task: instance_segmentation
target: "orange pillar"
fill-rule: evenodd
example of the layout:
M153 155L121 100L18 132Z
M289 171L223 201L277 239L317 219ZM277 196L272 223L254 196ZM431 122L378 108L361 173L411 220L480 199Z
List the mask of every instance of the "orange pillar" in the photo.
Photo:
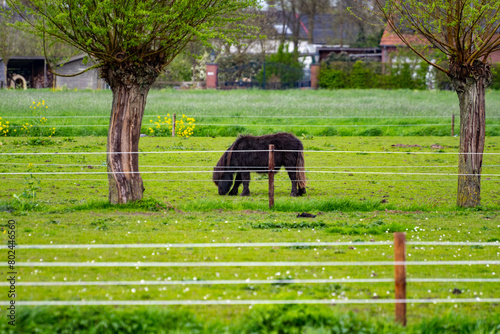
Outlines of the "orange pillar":
M311 70L311 89L318 89L318 83L320 67L320 64L311 64L310 68Z
M207 64L206 67L206 88L209 89L217 89L218 87L218 65L216 64Z

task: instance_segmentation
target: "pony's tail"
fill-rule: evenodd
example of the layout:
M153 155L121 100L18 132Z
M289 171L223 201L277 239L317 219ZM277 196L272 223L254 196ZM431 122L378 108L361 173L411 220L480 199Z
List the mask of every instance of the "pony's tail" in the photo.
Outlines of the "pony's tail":
M300 151L298 155L296 167L297 167L296 171L296 175L297 183L298 187L302 189L305 188L307 183L305 171L305 164L304 155L303 151Z

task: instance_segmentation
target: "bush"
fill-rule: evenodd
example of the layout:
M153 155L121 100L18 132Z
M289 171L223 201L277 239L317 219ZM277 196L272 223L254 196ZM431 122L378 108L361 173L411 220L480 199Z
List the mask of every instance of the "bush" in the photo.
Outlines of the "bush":
M429 80L428 76L431 69L427 63L401 51L401 56L393 64L384 64L377 62L355 60L345 53L331 54L322 62L319 77L319 85L321 88L334 89L346 88L363 89L375 88L396 89L427 89ZM435 81L440 82L436 77Z
M373 77L374 73L368 68L364 62L359 60L354 63L352 70L351 77L351 87L354 88L366 89L367 88L373 88Z
M499 90L500 88L500 63L498 63L492 66L493 78L490 88L492 89Z
M348 74L340 70L336 70L325 68L321 68L320 70L319 87L324 88L331 89L335 89L348 88L349 86L347 78Z

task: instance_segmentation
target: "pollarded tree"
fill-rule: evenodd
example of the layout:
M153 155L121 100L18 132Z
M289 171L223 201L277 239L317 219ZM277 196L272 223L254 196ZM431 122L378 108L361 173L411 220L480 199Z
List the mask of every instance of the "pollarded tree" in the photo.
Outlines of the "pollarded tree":
M368 6L374 5L392 31L413 51L431 65L448 75L458 96L460 109L460 143L459 156L457 205L467 207L480 206L480 183L485 137L485 90L491 82L492 74L488 60L493 52L500 50L500 0L369 0ZM446 55L448 64L443 66L430 57L424 45L429 43Z
M138 154L141 125L148 92L157 77L170 62L181 52L188 42L194 38L203 41L213 38L226 38L237 31L227 29L228 24L242 19L245 14L233 14L240 9L255 5L256 0L44 0L32 0L25 5L19 0L7 0L8 5L25 19L24 27L34 33L44 37L48 37L72 46L89 55L94 64L91 68L99 68L101 75L111 87L113 96L107 144L107 162L109 186L109 199L111 203L124 203L141 199L144 191L143 182L139 172Z

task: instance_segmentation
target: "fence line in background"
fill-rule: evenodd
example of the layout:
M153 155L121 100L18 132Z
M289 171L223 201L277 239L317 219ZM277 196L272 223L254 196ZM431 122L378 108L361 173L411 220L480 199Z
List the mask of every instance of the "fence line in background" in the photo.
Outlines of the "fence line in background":
M204 151L161 151L129 152L6 152L0 153L0 155L7 155L5 156L14 155L96 155L119 154L181 154L204 153L225 153L227 150L216 150L210 151L206 150ZM335 151L303 150L302 151L296 150L275 150L275 152L295 152L314 153L357 154L390 154L423 155L496 155L500 155L500 153L487 152L481 153L470 153L448 152L420 152L408 151L404 152L388 151ZM269 152L269 150L232 150L233 153L266 152Z
M0 175L89 175L93 174L97 175L122 174L190 174L209 173L213 173L213 171L159 171L115 172L95 172L76 171L72 172L1 172ZM305 173L309 174L313 173L322 174L351 174L374 175L413 175L436 176L477 176L477 174L468 174L446 173L421 173L415 172L411 173L399 172L366 172L344 171L310 171L304 170ZM266 169L264 170L230 170L226 171L235 173L240 172L246 172L267 173L271 170ZM481 176L485 177L487 176L500 177L500 174L496 174L482 173Z
M439 123L435 124L403 124L399 125L395 124L329 124L266 124L266 126L273 127L406 127L429 126L451 126L448 124ZM55 124L51 125L36 125L36 127L41 128L52 128L57 126L59 128L70 127L74 128L83 127L109 127L109 124ZM195 126L217 126L230 127L234 126L249 127L262 127L262 124L228 124L206 123L196 123ZM153 124L143 123L140 127L155 127L154 122ZM23 125L12 125L8 128L23 128ZM500 126L500 124L494 124L486 123L486 126Z
M404 166L309 166L304 168L309 169L346 169L351 168L355 169L388 168L457 168L457 165L449 166L419 166L408 165ZM71 164L49 163L35 163L13 162L0 162L0 165L17 165L40 166L49 166L80 167L106 168L108 166L104 164L99 165L85 164ZM154 166L150 165L141 165L140 168L206 168L213 169L214 166L198 166L174 165L158 165ZM227 166L218 166L218 168L223 169L229 169L235 167ZM500 165L487 165L483 164L482 167L500 167ZM297 166L284 166L284 168L297 169ZM263 169L267 168L267 166L257 166L253 168Z
M440 116L438 115L420 116L412 115L414 116L395 115L381 116L371 115L349 116L313 115L309 116L299 115L281 115L283 116L275 115L216 115L218 114L198 115L194 114L189 117L199 117L228 118L287 118L328 119L348 119L365 118L370 119L398 117L401 118L438 118L449 119L451 115ZM46 118L61 118L65 119L84 118L104 118L109 119L110 115L93 115L83 116L79 115L59 116L45 115L47 116L4 116L5 118L14 119L28 119L45 117ZM162 118L170 118L172 115L149 115L145 114L143 118L153 117L158 119L158 116ZM495 118L500 118L500 116L488 116L488 119ZM454 118L460 118L459 113Z
M49 281L27 282L16 282L16 286L27 286L31 287L42 286L118 286L163 285L233 285L256 284L300 284L355 283L393 283L395 278L363 279L350 278L348 279L289 279L267 280L250 279L242 280L183 280L179 281L171 280L163 280L147 281L143 280L137 281ZM500 283L500 279L496 278L407 278L407 282L416 283ZM10 286L10 282L0 282L0 286Z
M389 180L381 180L363 179L365 180L357 179L351 179L329 180L314 180L308 179L307 182L457 182L457 179L431 179L413 180L405 179L399 180L395 179ZM212 183L214 180L189 180L181 179L183 180L175 179L143 179L144 182L205 182ZM98 178L90 179L63 179L45 178L41 181L64 181L95 182L108 182L108 179L96 179ZM500 179L485 179L481 182L496 182L500 181ZM2 180L25 180L25 178L2 178ZM275 180L275 182L285 182L289 183L291 180ZM252 182L268 182L268 180L252 180Z

